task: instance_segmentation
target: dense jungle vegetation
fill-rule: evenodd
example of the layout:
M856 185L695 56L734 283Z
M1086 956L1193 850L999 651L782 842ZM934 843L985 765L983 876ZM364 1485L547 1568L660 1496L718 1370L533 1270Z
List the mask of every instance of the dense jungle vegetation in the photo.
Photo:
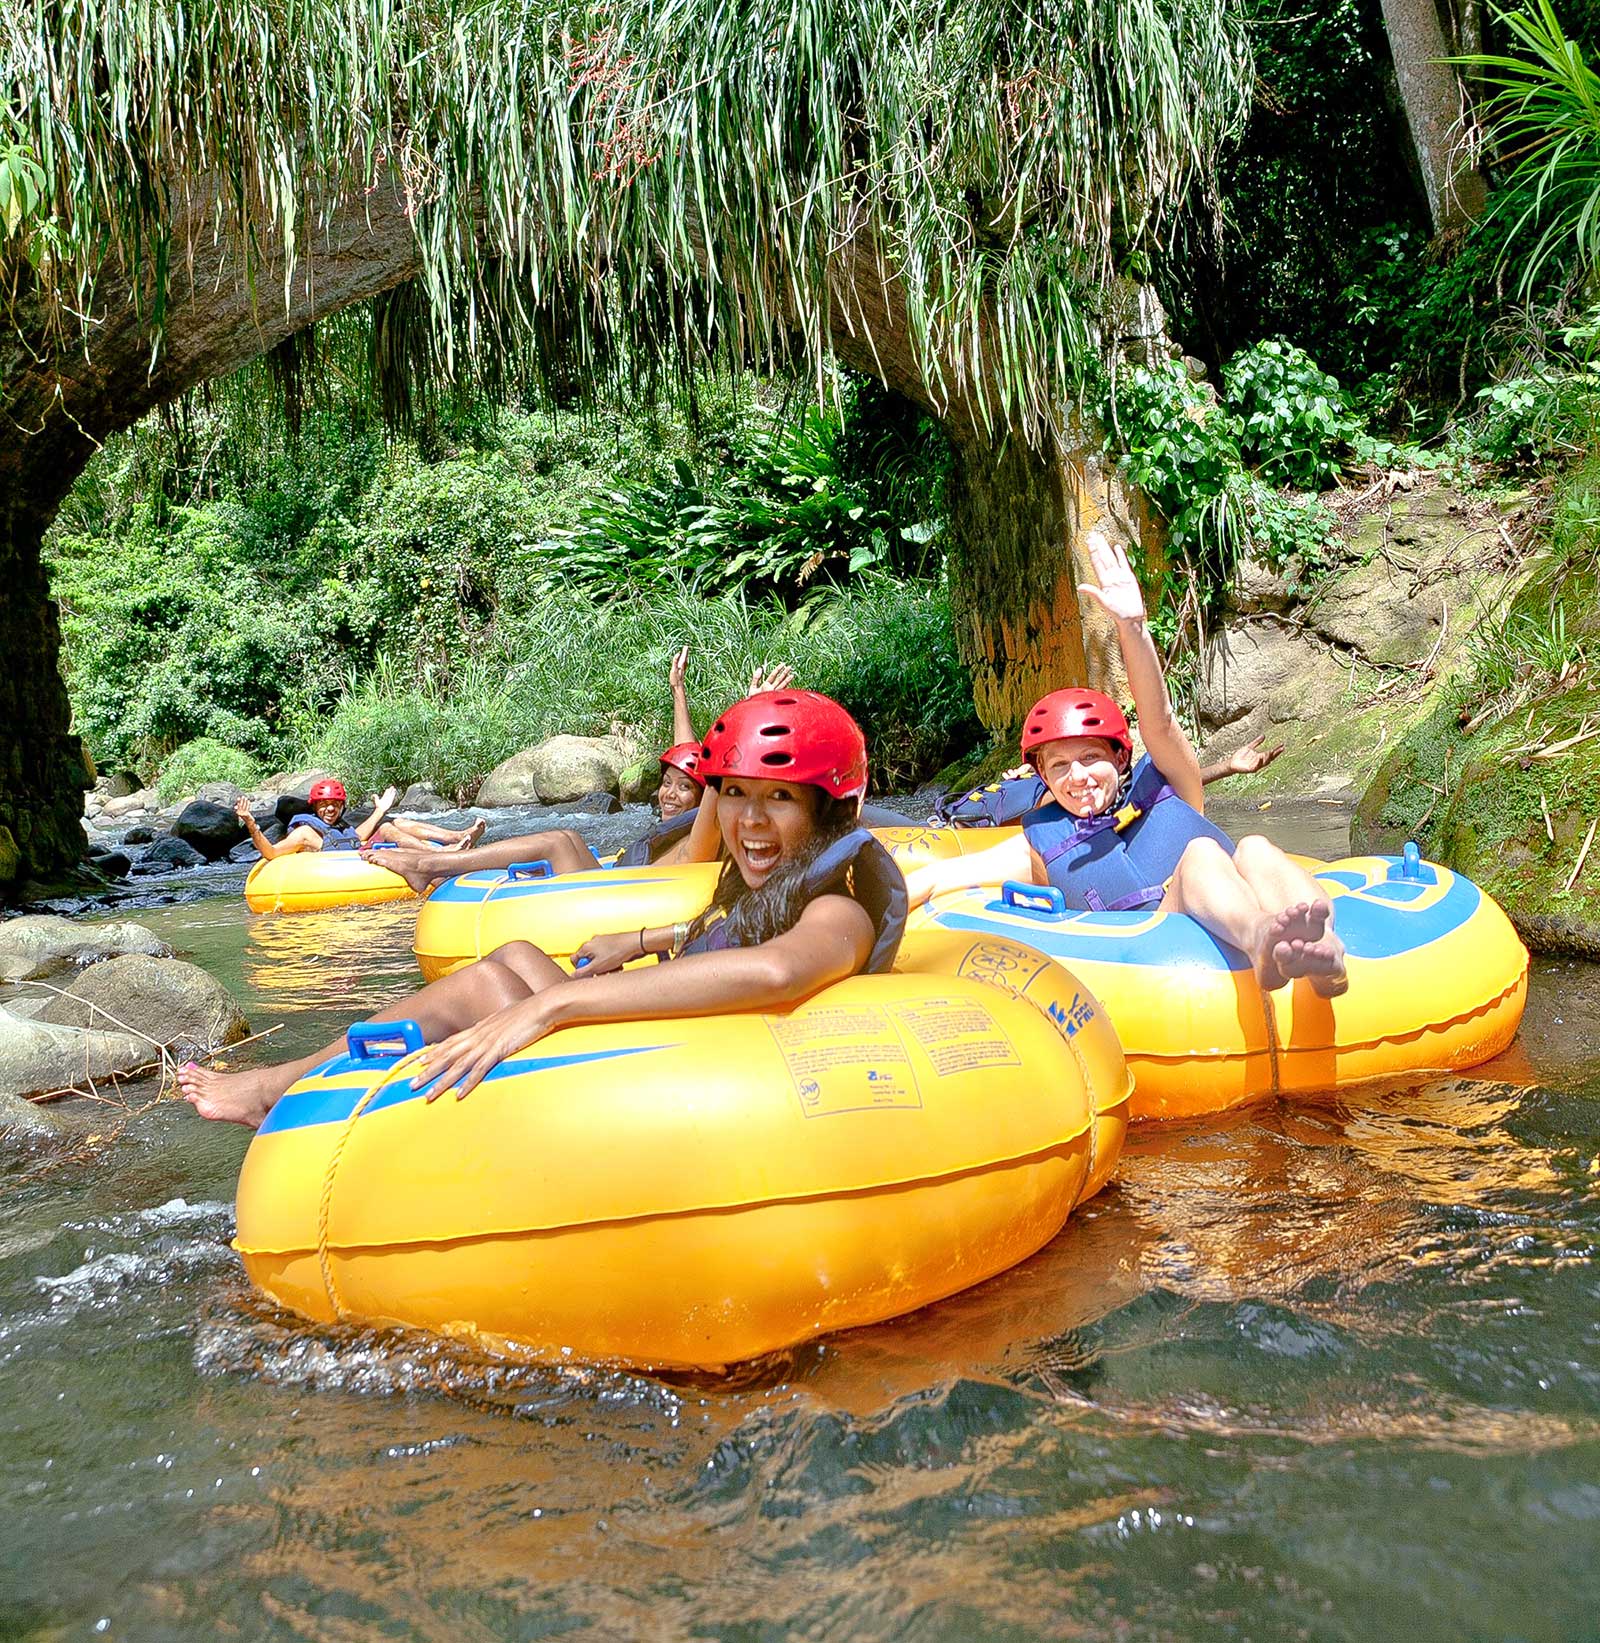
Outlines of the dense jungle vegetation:
M440 391L396 383L379 368L382 316L346 313L110 441L73 490L47 542L76 722L103 768L128 766L171 789L316 760L368 785L425 778L465 796L499 759L546 734L632 726L647 746L665 738L667 658L691 641L693 700L707 714L761 661L786 659L873 724L879 784L909 786L982 741L967 671L957 653L944 567L948 449L938 424L873 379L836 368L822 380L727 367L637 379L596 403L547 369ZM1409 145L1379 0L1332 0L1308 13L1284 0L1242 0L1257 55L1250 114L1219 169L1154 259L1130 259L1165 304L1174 347L1108 355L1084 391L1112 459L1147 493L1167 527L1166 570L1152 570L1158 633L1178 671L1244 553L1314 575L1334 524L1321 495L1346 478L1392 467L1443 467L1466 482L1569 463L1591 447L1600 385L1600 314L1591 282L1600 126L1590 68L1600 9L1584 0L1484 20L1483 59L1466 71L1478 103L1490 205L1474 224L1437 234ZM0 147L0 215L24 198L26 161Z

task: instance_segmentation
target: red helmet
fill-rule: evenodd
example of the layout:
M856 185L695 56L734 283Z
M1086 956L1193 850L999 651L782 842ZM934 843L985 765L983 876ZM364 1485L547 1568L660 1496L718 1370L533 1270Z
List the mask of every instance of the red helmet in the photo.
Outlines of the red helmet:
M313 806L326 801L336 801L343 806L347 801L347 793L342 783L335 779L322 779L314 782L310 789L307 802Z
M729 776L781 779L819 787L838 800L863 796L868 785L865 736L851 715L833 699L809 690L765 691L743 699L726 710L709 730L700 755L700 774L714 786Z
M1022 756L1037 768L1033 755L1038 748L1052 741L1076 737L1093 737L1106 739L1125 766L1132 758L1132 741L1130 728L1123 712L1110 697L1098 691L1084 688L1053 691L1041 698L1029 711L1025 719L1021 743Z
M699 787L704 788L706 784L705 778L700 772L701 746L695 742L682 742L668 748L660 757L661 766L674 768L691 778Z

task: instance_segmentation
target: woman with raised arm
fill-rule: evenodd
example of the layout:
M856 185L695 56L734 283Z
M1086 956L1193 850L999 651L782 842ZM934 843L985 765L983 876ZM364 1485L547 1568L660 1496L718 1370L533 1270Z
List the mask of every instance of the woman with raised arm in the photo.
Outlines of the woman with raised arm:
M1123 551L1095 532L1088 541L1097 584L1079 589L1113 618L1147 755L1134 765L1129 722L1115 702L1096 690L1068 689L1051 692L1034 705L1024 722L1021 752L1048 789L1049 801L1022 818L1022 836L992 849L924 867L908 880L913 906L940 892L1012 879L1055 886L1071 908L1098 910L1154 909L1191 915L1216 937L1249 955L1263 989L1274 990L1303 975L1325 997L1346 990L1344 947L1333 931L1333 905L1315 879L1266 839L1255 834L1235 842L1204 818L1203 779L1195 752L1173 713L1157 653L1147 631L1142 591Z

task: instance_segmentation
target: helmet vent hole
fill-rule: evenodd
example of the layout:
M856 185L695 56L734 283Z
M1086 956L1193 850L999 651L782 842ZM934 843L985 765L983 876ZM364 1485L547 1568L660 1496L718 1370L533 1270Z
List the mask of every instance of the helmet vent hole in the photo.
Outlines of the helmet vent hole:
M782 767L790 765L794 762L792 755L786 751L774 750L762 754L759 761L763 766L772 767Z
M769 724L761 727L758 734L766 738L774 738L788 736L793 734L792 727L786 724Z

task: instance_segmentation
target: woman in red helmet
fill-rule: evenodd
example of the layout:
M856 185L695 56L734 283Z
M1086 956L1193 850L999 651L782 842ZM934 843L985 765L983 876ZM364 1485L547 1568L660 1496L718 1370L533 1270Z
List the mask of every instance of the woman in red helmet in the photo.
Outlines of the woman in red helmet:
M373 1020L415 1019L429 1043L412 1084L465 1095L502 1059L567 1024L775 1009L856 973L887 970L893 962L906 912L905 883L890 856L858 822L867 776L865 741L853 718L833 700L809 691L777 690L742 699L720 717L702 745L700 771L712 788L725 865L709 908L689 924L594 937L579 952L583 967L570 977L531 943L513 943L380 1012ZM178 1074L183 1093L204 1117L257 1125L291 1083L344 1048L342 1039L299 1061L228 1075L189 1065ZM629 971L620 966L650 952L673 962Z
M482 834L485 824L480 820L467 830L447 829L411 818L384 819L398 796L392 786L377 800L371 814L357 825L342 822L348 798L342 782L326 777L312 784L307 798L308 810L293 816L284 839L274 844L265 837L251 812L247 800L241 796L233 808L264 859L304 852L359 849L375 841L411 848L445 847L459 849L471 847Z
M1203 777L1193 748L1174 716L1157 655L1147 632L1142 593L1124 552L1093 532L1088 542L1098 585L1080 588L1114 619L1147 755L1135 765L1128 721L1112 699L1086 688L1052 692L1035 704L1025 721L1021 750L1049 790L1050 801L1023 818L1023 836L984 852L925 867L912 875L909 888L913 906L940 891L1015 879L1056 886L1071 908L1098 910L1156 909L1192 915L1214 935L1250 956L1263 989L1274 990L1303 975L1325 997L1343 992L1347 986L1343 945L1333 932L1333 905L1313 877L1262 836L1232 840L1203 817Z

